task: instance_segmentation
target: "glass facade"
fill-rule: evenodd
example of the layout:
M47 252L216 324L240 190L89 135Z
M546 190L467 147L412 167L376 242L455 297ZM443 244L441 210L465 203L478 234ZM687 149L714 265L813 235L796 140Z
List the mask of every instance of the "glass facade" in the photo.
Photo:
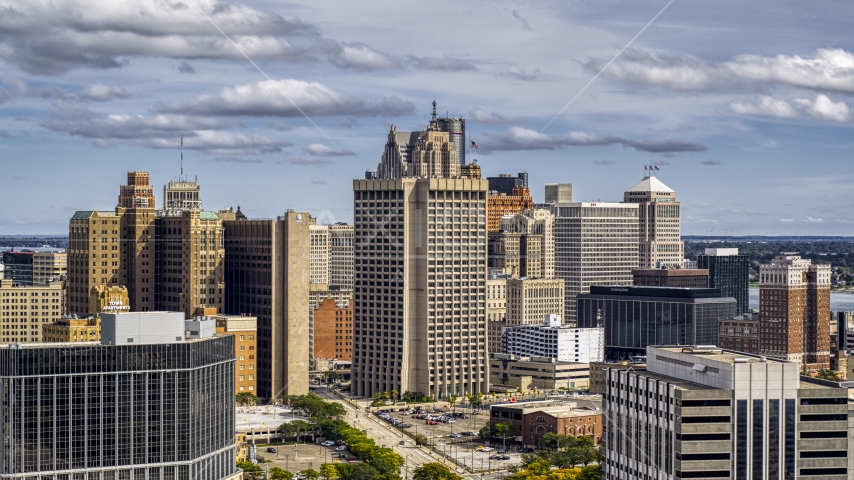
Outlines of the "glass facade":
M718 338L718 319L735 316L736 303L730 298L674 298L607 295L593 293L578 296L577 301L577 324L579 328L593 328L598 326L597 315L601 310L601 325L604 329L605 356L607 360L624 359L634 355L645 355L647 345L716 345Z
M233 336L222 336L205 340L175 344L110 346L68 344L0 349L0 401L2 405L4 431L0 456L0 478L129 479L219 479L235 473L234 350Z
M764 430L763 426L764 420L764 400L753 400L752 437L752 450L753 454L752 463L752 479L763 479L764 453L763 443L764 435Z
M736 415L737 421L736 430L736 480L747 480L748 448L748 400L736 400L737 411Z
M708 287L721 289L722 296L737 298L737 311L736 315L740 315L748 311L749 291L748 287L749 277L749 257L745 255L718 256L714 255L697 255L697 268L709 270L709 277Z

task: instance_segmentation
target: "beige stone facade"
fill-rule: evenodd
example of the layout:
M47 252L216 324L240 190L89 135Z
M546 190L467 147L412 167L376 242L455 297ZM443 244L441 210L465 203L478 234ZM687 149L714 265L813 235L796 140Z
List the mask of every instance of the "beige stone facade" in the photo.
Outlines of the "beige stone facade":
M647 176L627 190L624 194L624 202L639 204L639 235L638 266L642 269L658 268L662 266L682 267L684 258L684 244L681 239L680 203L676 199L676 193L662 182L653 176Z
M289 211L275 220L238 220L225 222L225 242L228 259L226 263L227 306L229 314L246 314L258 317L258 361L257 394L262 397L276 397L283 394L299 395L308 393L309 351L309 278L310 238L309 227L313 222L308 213Z
M395 178L388 179L354 180L355 240L353 395L370 397L376 391L420 392L431 397L488 391L486 282L487 255L486 196L489 184L486 180L450 178Z
M42 327L59 320L62 316L63 290L61 282L53 282L46 286L14 286L12 280L0 280L0 343L29 343L42 341Z
M88 312L95 315L99 315L102 313L119 313L131 311L128 292L126 286L112 286L100 285L93 288L90 294Z
M506 315L507 325L519 325L542 324L547 314L554 314L561 315L565 308L564 302L565 298L564 282L560 279L540 279L515 278L506 280Z
M100 341L101 327L100 317L81 319L64 317L51 324L43 325L42 330L42 342L79 342Z
M121 228L123 212L79 211L70 219L69 230L68 265L68 312L82 317L88 315L89 300L92 289L98 285L115 286L124 285L121 270Z
M35 252L33 255L33 285L47 285L51 281L67 274L67 254L63 252Z
M501 336L502 328L507 325L506 320L506 284L507 278L495 275L490 275L486 282L486 292L488 331L488 355L502 353L502 343Z

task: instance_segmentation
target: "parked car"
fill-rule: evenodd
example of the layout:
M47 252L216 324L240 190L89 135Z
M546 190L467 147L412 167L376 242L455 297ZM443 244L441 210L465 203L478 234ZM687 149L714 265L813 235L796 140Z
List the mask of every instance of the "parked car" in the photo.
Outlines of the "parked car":
M269 453L275 453L277 452L276 448L272 447L269 447L265 450Z
M335 442L331 441L332 440L328 440L323 442L322 441L321 445L326 447L330 447L335 445Z
M495 451L495 448L491 447L483 447L483 449L479 451L488 452Z
M461 434L457 433L453 433L448 436L451 438L461 438L462 436Z
M499 458L499 460L508 460L511 458L507 455L501 455Z
M426 420L426 422L424 422L428 425L439 425L437 424L439 423L434 420Z
M496 454L489 456L489 459L494 460L499 460L500 455Z
M411 428L412 425L408 423L402 422L397 425L400 428Z
M534 449L524 447L517 450L521 453L530 453L534 452Z
M344 451L346 450L346 446L342 445L335 448L336 451Z

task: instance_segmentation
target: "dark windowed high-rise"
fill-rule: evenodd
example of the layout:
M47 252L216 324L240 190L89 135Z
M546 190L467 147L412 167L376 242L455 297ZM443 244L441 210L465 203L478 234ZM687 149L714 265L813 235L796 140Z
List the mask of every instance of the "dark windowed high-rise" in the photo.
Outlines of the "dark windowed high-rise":
M509 174L501 174L497 177L487 177L487 181L489 182L489 190L492 192L496 192L509 196L514 195L513 191L515 187L528 187L528 172L522 172L513 177Z
M722 297L734 297L737 301L737 316L748 312L749 257L745 255L738 255L738 248L706 248L705 254L697 256L697 268L709 270L709 279L708 288L720 288Z

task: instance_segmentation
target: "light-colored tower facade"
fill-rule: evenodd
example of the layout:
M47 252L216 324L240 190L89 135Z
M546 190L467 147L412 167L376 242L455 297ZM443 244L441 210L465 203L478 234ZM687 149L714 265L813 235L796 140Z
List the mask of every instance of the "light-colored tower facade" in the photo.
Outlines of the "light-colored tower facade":
M684 258L684 244L681 239L680 204L676 199L676 193L670 188L654 176L647 176L624 192L624 202L639 204L639 238L638 261L640 269L659 268L663 266L676 267L682 267Z
M509 214L514 214L529 209L533 209L535 205L528 187L517 186L512 189L511 195L492 193L488 197L488 227L490 232L495 232L499 231L501 218Z
M502 231L521 234L520 243L520 276L532 278L554 278L555 240L555 218L553 213L545 209L535 209L531 210L524 210L516 214L506 215L500 219L500 227Z
M275 220L240 220L228 221L224 223L227 258L226 263L226 314L250 314L257 318L257 364L258 372L257 383L258 395L266 398L282 395L303 395L308 393L309 351L309 278L310 236L309 227L314 221L309 214L290 210Z
M437 397L488 391L486 280L487 256L486 200L488 185L486 180L462 178L394 178L384 179L354 180L354 206L355 216L353 388L355 395L370 397L374 392L409 391Z
M507 298L506 288L507 278L503 275L489 275L486 284L487 317L488 325L488 352L490 356L497 353L503 353L502 349L501 336L503 327L507 325L506 321L507 305L506 306Z
M202 206L199 183L195 182L186 181L182 178L177 181L170 181L164 188L164 208L167 210L201 210Z
M197 308L215 308L221 312L224 308L224 279L223 264L225 253L223 242L223 223L215 212L196 210L164 210L158 212L156 223L157 232L156 253L156 278L155 303L157 309L163 311L184 312L187 317L192 316Z
M12 280L0 280L0 343L30 343L43 341L42 328L55 322L61 318L64 291L62 287L62 282L52 282L45 286L16 286Z
M125 284L122 277L121 232L123 212L119 208L119 212L91 211L77 211L69 221L68 274L67 290L68 300L68 313L84 317L89 313L89 298L96 286L117 286Z
M769 264L760 266L760 354L800 362L802 370L812 374L823 368L830 368L830 300L831 266L826 264L812 264L811 260L792 255L778 255Z
M309 227L310 241L310 284L330 284L329 272L330 248L329 229L329 225L312 225Z
M565 204L555 203L550 206L555 217L555 276L565 281L565 308L564 323L576 323L576 296L583 293L589 293L591 285L632 285L632 269L636 269L638 264L638 205L629 203L597 203L582 202Z
M63 252L35 252L33 255L33 285L47 285L52 280L67 274L67 253Z
M343 223L337 223L329 226L330 253L329 268L329 286L352 291L353 287L354 261L354 226Z
M506 280L506 321L508 326L519 325L541 324L548 314L562 315L565 310L565 288L563 279L538 279L516 278Z

